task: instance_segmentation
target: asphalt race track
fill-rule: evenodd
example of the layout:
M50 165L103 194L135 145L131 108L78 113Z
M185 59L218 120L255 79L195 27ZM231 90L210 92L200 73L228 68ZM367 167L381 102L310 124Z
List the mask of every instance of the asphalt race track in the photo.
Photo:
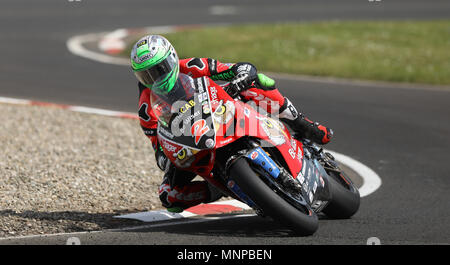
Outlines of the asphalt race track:
M423 87L401 87L349 83L310 81L278 78L278 87L310 117L334 129L336 134L334 141L328 148L352 157L372 168L382 177L383 185L376 192L362 199L360 211L350 220L321 220L318 232L313 236L305 238L293 237L274 223L257 217L243 217L197 224L184 224L119 232L104 232L78 235L82 242L88 244L294 244L365 244L368 237L378 237L382 243L397 244L450 244L450 165L449 161L450 139L450 89ZM104 108L125 111L137 111L137 90L135 78L127 67L103 64L72 55L66 48L66 40L75 35L112 30L127 27L232 22L236 23L251 22L295 21L345 19L359 20L364 19L382 20L387 19L427 19L450 18L450 2L446 0L423 1L415 0L383 0L376 3L362 0L275 1L261 0L236 1L180 0L175 1L115 0L83 0L79 2L56 0L27 1L21 0L2 0L0 11L0 96ZM64 244L68 236L13 240L8 243L47 243ZM232 6L233 13L220 15L210 13L212 6Z

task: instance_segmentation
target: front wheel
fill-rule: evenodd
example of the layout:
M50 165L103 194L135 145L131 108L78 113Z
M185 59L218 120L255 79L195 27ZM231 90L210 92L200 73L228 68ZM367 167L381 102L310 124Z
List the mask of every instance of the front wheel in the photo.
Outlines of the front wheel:
M318 216L309 208L308 213L304 213L289 203L272 190L259 176L250 166L245 158L239 158L230 166L230 175L235 182L246 195L260 208L261 208L265 215L269 216L290 228L298 234L304 236L312 235L318 228Z

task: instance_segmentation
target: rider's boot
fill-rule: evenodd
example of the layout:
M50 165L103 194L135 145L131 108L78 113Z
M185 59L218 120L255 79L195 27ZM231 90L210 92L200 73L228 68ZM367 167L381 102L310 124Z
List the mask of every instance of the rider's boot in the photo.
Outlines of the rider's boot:
M291 127L291 129L295 131L296 135L296 138L305 138L310 140L318 144L327 144L331 139L333 135L332 129L326 127L316 122L314 122L305 117L302 113L298 112L294 105L289 101L286 97L283 105L280 109L279 119Z

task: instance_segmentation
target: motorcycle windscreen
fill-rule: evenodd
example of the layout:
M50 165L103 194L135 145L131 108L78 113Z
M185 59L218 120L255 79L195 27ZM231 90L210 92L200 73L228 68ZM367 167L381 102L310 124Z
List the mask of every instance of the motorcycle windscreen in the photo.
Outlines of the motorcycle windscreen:
M158 118L159 123L158 128L158 133L165 138L176 143L196 149L210 149L215 147L215 132L212 120L209 100L206 94L198 88L195 83L197 81L186 75L180 74L179 78L174 88L168 94L158 94L152 91L151 95L152 109L154 113Z

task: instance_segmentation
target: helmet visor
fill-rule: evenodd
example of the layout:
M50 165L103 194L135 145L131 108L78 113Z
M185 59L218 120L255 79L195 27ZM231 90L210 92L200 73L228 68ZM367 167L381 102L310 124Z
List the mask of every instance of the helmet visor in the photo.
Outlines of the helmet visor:
M146 86L151 87L154 83L159 82L163 82L171 73L177 67L178 63L176 55L172 52L168 57L158 64L146 69L139 71L134 72L139 81Z

